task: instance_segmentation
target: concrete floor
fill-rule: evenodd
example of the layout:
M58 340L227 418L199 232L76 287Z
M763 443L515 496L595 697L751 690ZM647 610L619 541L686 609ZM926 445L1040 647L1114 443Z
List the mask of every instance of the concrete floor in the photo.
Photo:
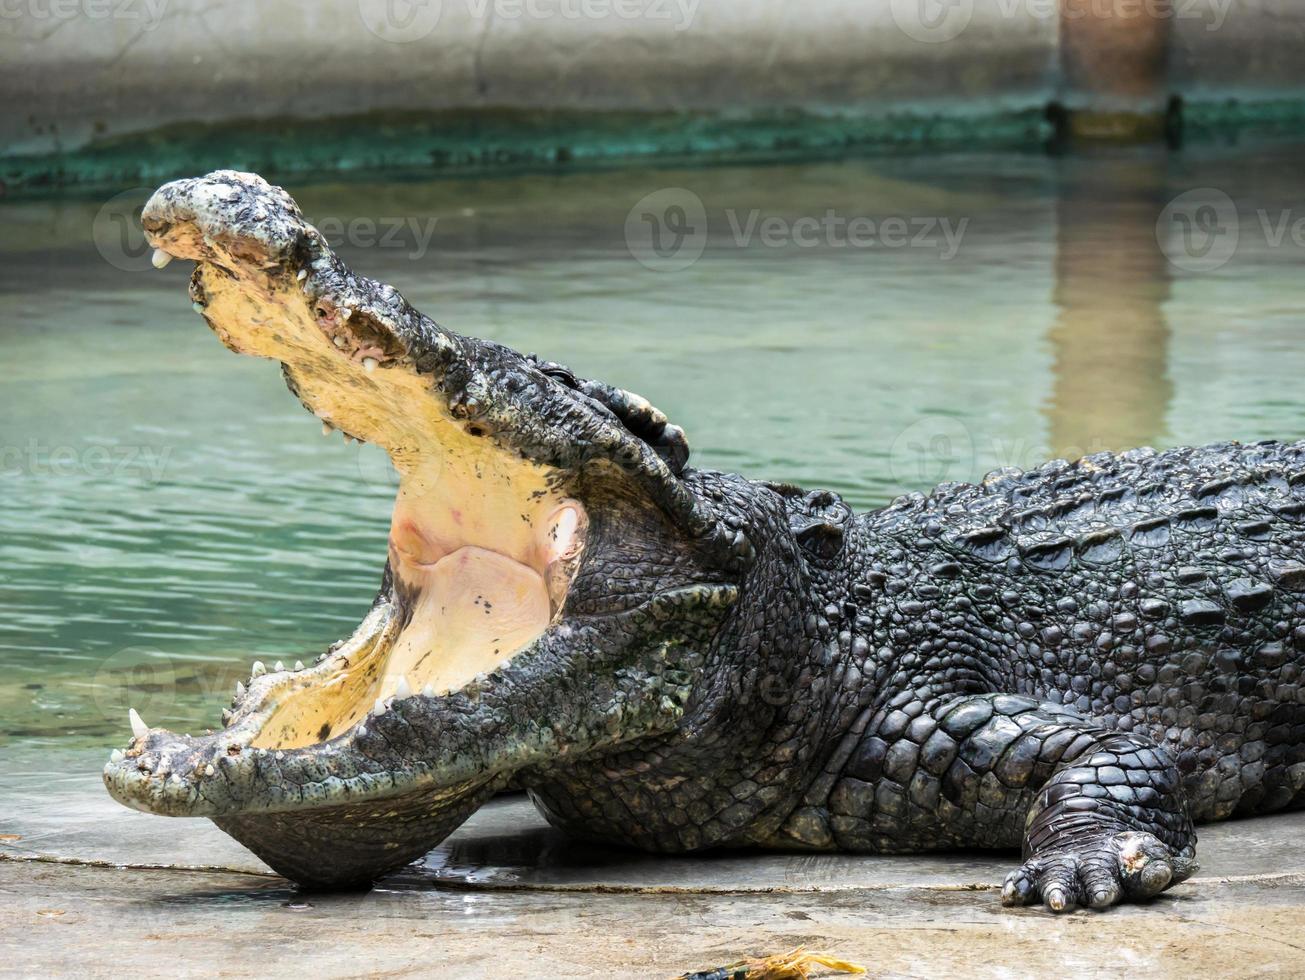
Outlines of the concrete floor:
M893 858L741 854L667 859L574 844L546 827L522 798L495 801L423 861L367 894L304 897L204 821L171 821L125 811L78 782L8 797L0 822L0 975L234 975L290 973L318 978L378 974L459 977L666 977L805 944L863 964L880 977L1152 977L1305 975L1305 813L1203 828L1200 876L1147 905L1056 918L1037 910L1003 910L995 889L1013 857L987 854Z
M282 882L241 873L120 869L13 861L0 863L0 972L21 976L290 975L323 978L369 974L453 977L665 977L730 961L741 955L778 952L802 943L858 961L878 977L1193 977L1302 976L1305 970L1305 875L1225 884L1186 885L1148 906L1057 918L1035 911L1003 911L994 893L915 888L807 893L628 894L385 887L364 895L300 898Z

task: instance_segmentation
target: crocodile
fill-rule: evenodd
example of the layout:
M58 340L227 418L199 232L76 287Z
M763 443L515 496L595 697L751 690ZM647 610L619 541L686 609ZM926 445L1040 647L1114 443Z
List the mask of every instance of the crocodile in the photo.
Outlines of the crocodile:
M903 495L880 509L856 514L837 494L692 467L685 432L643 398L546 360L443 328L411 307L394 288L350 272L284 191L251 174L221 171L163 185L141 213L157 264L193 259L192 306L230 350L280 361L288 387L324 426L386 449L400 477L379 594L359 629L308 666L256 663L216 730L193 736L150 727L133 711L131 743L113 751L102 778L116 800L149 813L209 818L282 874L307 888L363 887L424 854L505 786L524 789L548 822L575 836L659 853L741 848L888 854L971 848L1020 850L1000 899L1060 911L1149 899L1196 871L1195 823L1301 807L1305 794L1305 443L1263 443L1101 453Z

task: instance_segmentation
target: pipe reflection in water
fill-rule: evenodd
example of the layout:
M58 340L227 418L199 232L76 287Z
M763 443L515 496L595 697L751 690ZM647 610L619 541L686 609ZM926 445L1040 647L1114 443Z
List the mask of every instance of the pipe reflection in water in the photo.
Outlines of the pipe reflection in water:
M1174 389L1168 370L1170 330L1163 311L1170 294L1170 271L1156 241L1156 219L1165 205L1166 161L1163 152L1135 151L1126 157L1078 156L1061 160L1054 301L1060 312L1048 335L1053 357L1053 384L1050 400L1045 409L1053 455L1071 460L1091 452L1166 443L1167 414Z

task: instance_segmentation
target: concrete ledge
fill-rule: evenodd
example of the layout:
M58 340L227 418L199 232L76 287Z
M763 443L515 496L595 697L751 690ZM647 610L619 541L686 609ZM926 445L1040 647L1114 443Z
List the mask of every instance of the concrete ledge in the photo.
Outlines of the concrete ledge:
M324 120L247 120L208 124L175 124L156 131L97 140L75 151L0 157L0 177L10 195L41 194L56 187L111 188L158 184L178 176L223 168L254 170L270 180L306 180L343 174L407 177L603 167L643 160L657 164L774 162L790 158L815 159L868 150L1028 147L1050 139L1054 130L1039 109L1017 112L895 112L875 116L792 112L751 113L734 118L708 113L590 113L514 110L383 113Z
M1057 21L1005 0L970 0L963 31L941 43L917 25L916 3L833 0L797 5L782 0L470 0L285 0L275 3L192 0L6 0L9 16L0 17L0 92L24 111L4 115L0 135L10 154L68 151L97 140L181 122L208 123L244 118L311 119L346 116L375 109L426 113L463 109L553 109L649 112L741 112L782 109L857 114L930 113L946 106L984 105L983 112L1041 105L1052 91Z
M1299 127L1305 104L1305 8L1285 0L1079 0L830 0L802 5L780 0L297 0L4 0L0 5L0 95L14 110L0 117L0 176L11 193L74 185L98 188L148 182L219 166L242 166L276 177L355 170L421 174L618 163L642 158L740 161L910 147L1034 146L1053 135L1042 117L1050 105L1083 117L1063 131L1089 138L1142 140L1173 133L1160 120L1174 101L1205 108L1194 130Z

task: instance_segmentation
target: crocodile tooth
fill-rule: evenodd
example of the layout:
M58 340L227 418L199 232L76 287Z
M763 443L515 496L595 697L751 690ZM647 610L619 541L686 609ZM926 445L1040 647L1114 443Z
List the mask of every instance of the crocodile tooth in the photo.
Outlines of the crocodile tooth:
M348 345L348 339L342 335L333 336L333 343L336 347L342 349Z
M423 688L421 692L423 697L432 698L436 696L433 685L428 683Z
M375 358L367 357L362 358L362 366L367 373L373 372L376 368L378 363Z
M352 316L352 309L347 307L340 307L338 313L339 313L339 317L342 321L347 320Z
M251 673L251 678L256 678L265 674L266 672L266 666L260 661L255 661L252 666Z
M129 708L129 721L134 738L143 738L147 736L149 731L148 727L134 708Z
M244 697L246 691L245 685L241 681L237 681L235 687L236 698Z
M152 265L157 269L163 269L172 261L173 257L171 254L160 248L155 248L151 258Z
M205 775L210 777L215 775L216 770L212 764L206 764L204 771Z
M305 669L304 663L300 660L296 660L294 667L294 671L301 671Z
M303 281L307 277L308 273L306 269L300 269L298 272L296 277L298 281Z
M334 427L328 421L322 421L321 426L322 436L330 436L334 430Z
M374 705L372 713L377 716L384 714L387 709L383 698L377 698Z
M282 661L279 660L274 663L274 672L283 672L285 668Z
M399 700L406 699L412 695L412 690L406 675L402 675L397 683L394 697Z
M119 749L114 749L110 755L110 762L115 763L121 762L124 757L124 753Z

